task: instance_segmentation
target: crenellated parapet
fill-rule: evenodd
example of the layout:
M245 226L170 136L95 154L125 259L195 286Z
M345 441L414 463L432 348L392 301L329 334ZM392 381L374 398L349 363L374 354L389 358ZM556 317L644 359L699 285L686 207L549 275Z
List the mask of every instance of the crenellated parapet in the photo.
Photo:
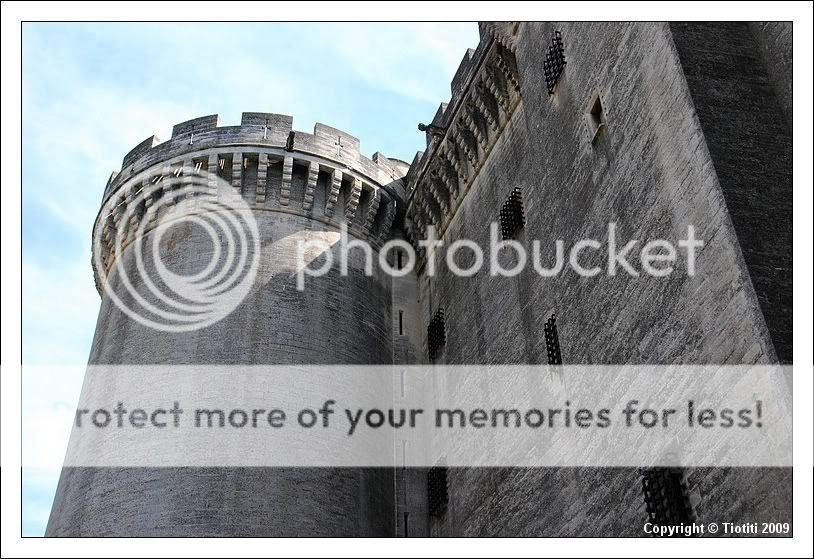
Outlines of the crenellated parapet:
M211 148L243 145L267 148L280 154L287 153L295 160L301 154L309 154L340 170L352 170L366 178L368 182L384 185L394 182L404 174L405 163L376 154L371 159L360 154L360 143L359 139L339 129L316 122L312 133L293 130L293 118L287 115L248 112L243 113L240 126L221 126L218 115L205 116L177 124L173 127L171 139L161 143L156 136L151 136L136 146L124 157L122 167L117 177L108 184L106 195L132 176L158 163Z
M426 237L427 226L434 226L438 235L442 235L481 169L488 159L492 149L510 121L521 100L520 82L514 52L518 24L510 22L480 24L481 40L476 49L468 49L451 83L451 98L449 102L441 104L432 121L432 127L427 133L427 149L417 154L406 177L408 199L404 229L409 241L418 249L417 241Z
M97 284L116 258L114 237L116 232L124 230L130 236L137 234L139 227L123 225L122 220L147 220L141 235L159 222L164 212L174 212L181 203L194 208L193 184L208 180L211 188L226 184L229 195L240 198L254 211L268 210L303 216L333 228L345 224L351 234L380 246L389 239L395 216L404 209L405 191L403 179L408 170L408 163L376 153L370 159L360 154L360 140L343 131L317 122L312 134L293 130L291 116L268 113L243 113L241 126L222 127L216 114L174 125L171 139L161 144L154 135L140 143L124 157L121 171L112 173L105 190L102 207L94 229L94 242L100 246L99 262L93 261ZM172 202L158 204L151 210L152 203L160 199Z

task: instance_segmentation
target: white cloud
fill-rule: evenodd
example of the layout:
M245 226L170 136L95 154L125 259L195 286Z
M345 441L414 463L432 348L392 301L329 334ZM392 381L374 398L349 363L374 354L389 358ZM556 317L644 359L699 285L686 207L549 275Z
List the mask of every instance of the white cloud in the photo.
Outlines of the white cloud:
M434 105L447 101L449 97L449 84L467 48L477 47L478 37L477 25L473 23L395 23L372 26L363 23L351 24L333 24L333 32L324 33L332 42L331 46L343 59L343 67L370 86L402 96L430 103ZM447 79L440 81L427 79L445 74Z

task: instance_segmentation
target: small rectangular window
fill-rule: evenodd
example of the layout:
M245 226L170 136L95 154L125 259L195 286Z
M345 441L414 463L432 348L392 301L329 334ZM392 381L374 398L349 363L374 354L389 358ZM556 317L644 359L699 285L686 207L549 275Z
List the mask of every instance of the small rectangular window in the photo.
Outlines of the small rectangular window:
M685 472L678 468L662 468L644 468L639 470L642 478L642 487L646 510L651 523L662 525L692 524L697 518L692 496L689 492Z
M400 310L398 311L399 315L399 335L403 335L403 312L404 311Z
M596 92L589 104L586 114L584 115L586 132L592 144L603 134L607 132L607 118L603 103L601 92Z
M402 253L401 249L396 251L397 261L397 270L401 270L403 265L402 260Z
M558 336L556 321L556 315L552 314L550 318L546 322L544 329L545 340L549 365L562 365L562 359Z
M500 222L502 235L504 240L514 239L525 224L524 210L523 205L522 194L520 188L515 187L512 191L500 210Z
M435 466L428 471L427 483L428 493L428 511L431 516L441 516L445 510L449 500L447 481L447 467Z
M429 358L432 360L437 358L446 342L445 329L444 309L441 307L436 312L431 320L427 329L428 347Z
M553 95L555 90L556 85L566 65L566 61L561 31L556 31L551 44L547 50L543 66L545 79L549 95Z

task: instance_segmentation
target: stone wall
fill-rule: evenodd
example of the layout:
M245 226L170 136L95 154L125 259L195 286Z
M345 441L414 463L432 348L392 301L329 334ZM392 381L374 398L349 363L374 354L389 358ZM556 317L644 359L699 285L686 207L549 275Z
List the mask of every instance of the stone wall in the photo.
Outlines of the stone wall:
M689 278L680 262L669 278L630 277L626 272L583 279L567 268L554 278L541 278L531 269L514 278L491 278L485 268L470 279L452 276L438 257L436 277L420 274L421 313L425 328L436 309L445 308L447 341L439 362L451 364L484 363L546 363L544 322L556 312L563 360L567 364L731 364L777 362L778 358L750 273L726 189L717 171L714 142L706 135L700 108L696 113L693 90L667 23L525 23L482 25L481 44L465 56L459 76L487 63L496 46L513 51L520 98L507 123L483 129L489 137L473 145L474 157L460 148L477 124L461 120L456 106L472 112L478 101L455 103L456 98L485 97L483 87L453 88L453 99L433 122L452 123L444 138L432 138L408 174L408 218L421 233L429 222L438 227L446 244L466 238L488 247L490 227L513 188L521 188L527 222L517 239L528 248L539 238L553 260L554 240L606 239L608 222L615 222L620 239L683 239L690 224L705 244L698 257L696 276ZM450 505L441 517L431 519L430 530L437 535L639 535L646 517L638 472L627 469L454 469L449 473ZM694 470L688 480L701 499L696 511L702 520L753 520L790 519L790 472L782 470ZM551 96L544 80L543 58L557 30L561 31L568 63ZM466 178L466 190L433 179L429 171L450 155L457 159L449 165ZM598 96L608 128L594 140L586 127L586 118ZM771 155L751 143L743 153L758 165ZM466 251L460 252L459 265L467 266Z
M696 110L752 282L754 286L779 359L785 363L793 362L792 345L792 144L791 128L784 117L784 108L791 122L791 51L782 49L782 35L774 34L776 46L770 48L757 39L746 23L674 24L670 26ZM783 61L777 67L764 64L765 57L774 55ZM768 33L775 27L757 26ZM778 77L782 82L773 81L772 74Z

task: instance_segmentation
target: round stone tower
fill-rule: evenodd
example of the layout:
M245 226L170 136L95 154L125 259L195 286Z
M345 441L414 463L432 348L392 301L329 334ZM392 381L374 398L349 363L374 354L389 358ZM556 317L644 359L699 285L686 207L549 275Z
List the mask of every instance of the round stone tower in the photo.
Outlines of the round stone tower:
M220 127L217 114L174 125L171 140L161 143L153 135L125 155L121 171L110 176L94 233L94 274L102 299L90 360L91 365L384 364L393 362L392 279L375 266L373 276L364 274L362 259L351 259L349 273L341 276L336 263L327 275L308 278L308 289L298 290L293 272L298 256L290 240L332 238L346 225L349 238L365 240L377 251L391 236L391 229L403 203L406 163L376 154L370 159L361 155L359 140L343 131L317 123L312 134L292 130L291 116L265 113L243 113L241 126ZM393 536L393 472L385 469L337 468L130 468L64 467L46 533L53 536L342 535ZM141 229L131 222L128 237L140 236L147 246L155 242L164 265L178 275L195 275L219 249L204 228L188 223L159 232L151 226L150 212L157 195L143 196L149 188L178 189L173 205L199 203L184 193L201 173L231 187L231 195L242 201L257 223L259 257L254 284L224 317L201 328L176 331L151 327L123 310L132 300L116 305L105 286L122 284L124 274L136 284L140 279L133 243L114 243L114 232L127 220L143 222ZM117 211L132 201L138 209L136 217Z

